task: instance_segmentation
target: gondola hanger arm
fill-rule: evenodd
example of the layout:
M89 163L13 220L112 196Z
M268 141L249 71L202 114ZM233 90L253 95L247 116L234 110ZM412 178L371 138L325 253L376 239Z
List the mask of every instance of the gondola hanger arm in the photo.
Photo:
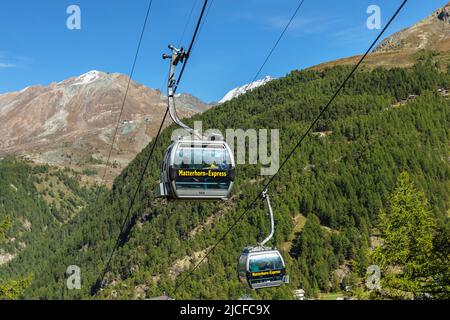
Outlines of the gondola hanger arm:
M265 199L267 203L268 207L268 211L270 218L271 227L271 231L268 237L266 238L261 242L258 244L262 247L264 247L265 244L271 240L274 234L274 228L275 230L274 221L274 217L272 208L269 194L267 189L263 191L263 192L261 195L262 199Z
M174 47L173 45L169 45L169 49L171 50L171 55L163 54L162 59L170 59L170 68L168 82L167 87L168 103L168 107L170 116L175 123L188 132L193 136L199 137L202 141L202 137L193 129L181 121L177 114L176 110L175 99L176 84L175 75L175 70L178 63L183 63L188 56L188 53L182 48L179 49Z

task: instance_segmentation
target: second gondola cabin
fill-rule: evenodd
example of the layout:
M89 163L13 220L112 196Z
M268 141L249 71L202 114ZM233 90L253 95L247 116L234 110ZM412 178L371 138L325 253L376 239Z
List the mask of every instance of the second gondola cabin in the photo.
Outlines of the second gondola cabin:
M191 199L210 200L225 199L229 198L232 188L235 175L235 162L230 149L227 143L219 138L214 137L210 140L188 140L180 139L173 142L166 151L161 168L161 179L158 191L158 196L173 199Z
M280 286L284 283L288 283L289 279L286 273L286 267L283 258L278 250L264 247L246 247L240 257L238 264L238 275L241 282L248 285L252 289L257 289Z

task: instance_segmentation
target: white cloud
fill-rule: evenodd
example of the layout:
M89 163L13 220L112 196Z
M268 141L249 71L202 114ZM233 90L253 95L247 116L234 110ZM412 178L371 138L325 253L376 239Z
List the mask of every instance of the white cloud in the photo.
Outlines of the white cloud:
M1 63L0 61L0 69L13 68L17 67L16 66L15 64L7 63Z
M337 29L335 28L342 25L346 22L342 17L326 15L307 17L300 11L291 23L287 32L295 36L318 34ZM277 30L283 30L289 21L290 17L285 15L262 15L254 16L241 14L234 17L235 19L252 21L260 24L264 29L268 30L272 29Z
M367 29L365 25L361 25L359 26L352 26L341 29L331 34L331 38L337 43L343 46L347 46L351 44L362 43L368 43L373 36L371 32Z
M4 69L21 68L25 67L33 63L34 61L33 59L25 56L16 56L4 51L0 51L0 69Z

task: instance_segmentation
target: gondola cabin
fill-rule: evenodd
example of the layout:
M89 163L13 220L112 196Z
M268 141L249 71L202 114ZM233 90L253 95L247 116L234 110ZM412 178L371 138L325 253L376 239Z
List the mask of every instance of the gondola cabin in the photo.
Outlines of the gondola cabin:
M235 165L234 158L228 145L225 141L215 140L210 141L202 140L185 140L181 139L173 142L166 151L161 168L161 181L157 192L158 196L173 199L204 199L209 200L226 199L230 196L235 176Z
M258 289L270 287L276 287L280 286L284 283L288 283L289 279L286 275L286 270L285 263L279 251L274 249L261 247L246 247L244 250L239 259L238 266L238 274L240 282L247 284L252 289Z

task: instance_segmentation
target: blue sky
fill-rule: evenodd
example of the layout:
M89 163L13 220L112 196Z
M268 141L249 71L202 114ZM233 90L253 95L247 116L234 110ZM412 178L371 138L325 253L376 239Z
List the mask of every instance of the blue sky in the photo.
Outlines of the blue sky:
M16 0L3 1L0 12L0 93L19 90L27 86L38 84L45 85L93 70L129 74L149 0L57 0ZM191 57L178 91L191 93L205 101L217 101L229 90L252 80L257 70L298 4L298 0L214 0ZM382 15L382 23L386 23L402 0L307 0L261 74L280 77L295 69L300 69L323 62L364 52L380 30L370 30L366 27L367 7L373 4L380 6ZM154 0L133 80L154 88L161 88L168 71L168 62L161 59L161 54L166 51L168 42L178 44L190 11L195 2L192 19L186 30L183 45L188 46L203 0ZM447 0L411 0L388 30L387 35L411 25L445 4ZM81 30L70 30L66 27L67 7L74 4L81 8Z

